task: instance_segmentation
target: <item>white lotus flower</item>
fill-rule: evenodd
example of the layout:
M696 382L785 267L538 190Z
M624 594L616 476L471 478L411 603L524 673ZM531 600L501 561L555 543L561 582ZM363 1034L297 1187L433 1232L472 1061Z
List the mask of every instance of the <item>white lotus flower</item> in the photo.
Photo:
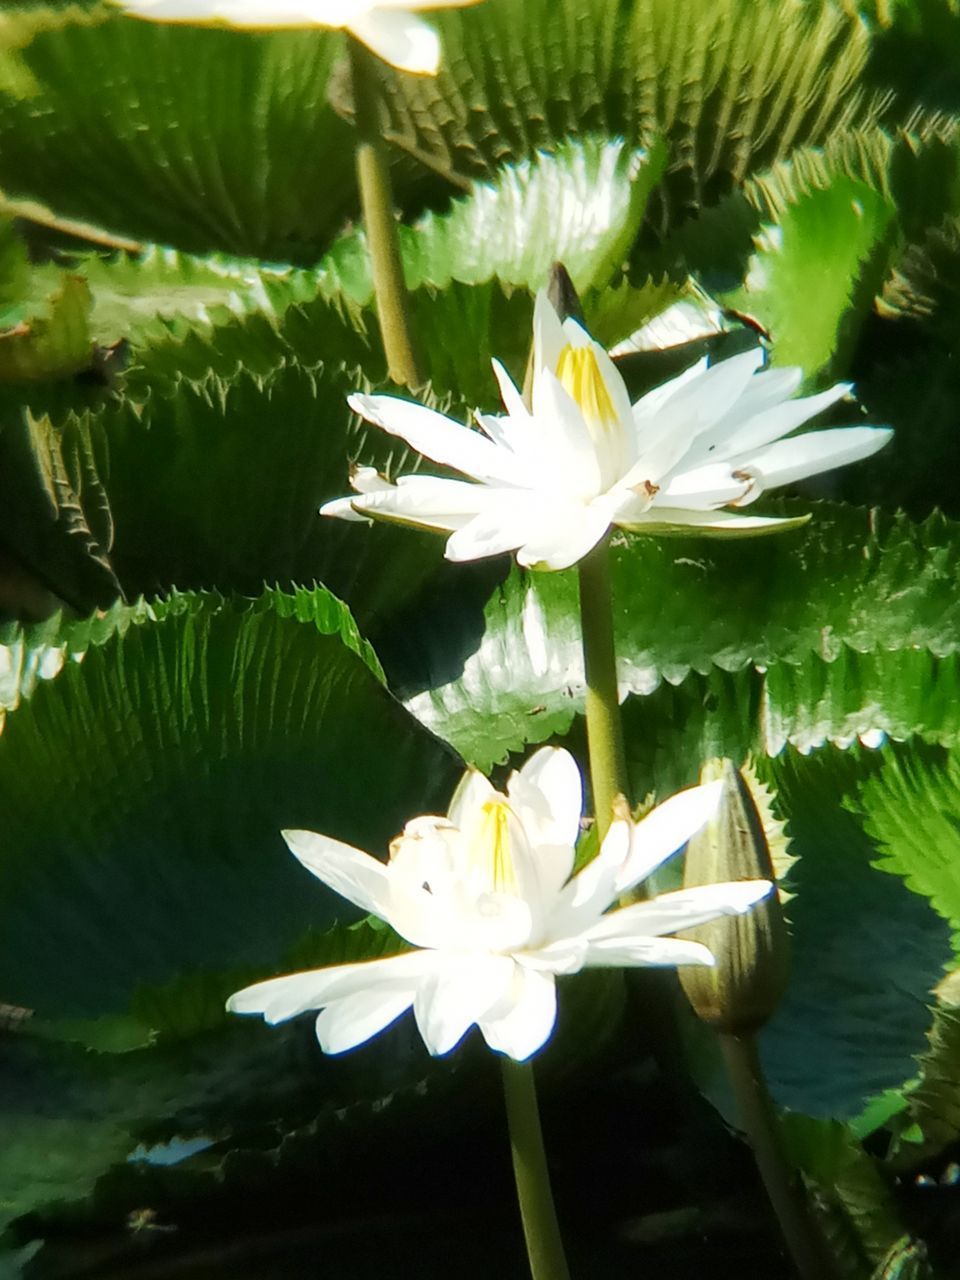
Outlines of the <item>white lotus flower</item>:
M319 879L358 906L386 921L416 949L386 958L290 975L261 982L232 995L227 1006L231 1012L262 1014L271 1025L318 1008L317 1035L325 1053L339 1053L365 1042L413 1007L418 1028L431 1054L447 1054L476 1023L490 1048L522 1062L549 1038L556 1016L555 977L591 966L666 966L714 963L703 945L663 936L752 906L771 890L768 881L744 881L683 890L608 912L615 898L647 876L707 821L718 805L720 784L694 787L671 798L636 825L623 819L613 822L597 857L571 878L582 803L580 774L572 757L563 749L543 748L509 779L504 796L479 773L469 770L455 793L447 817L414 818L393 843L387 864L329 837L299 830L283 833L292 851Z
M575 564L601 540L612 525L647 533L757 534L802 522L747 516L721 508L743 508L766 491L870 456L885 444L893 432L886 428L854 427L790 435L799 426L852 391L848 383L807 398L791 399L802 379L799 368L763 369L764 355L758 348L709 366L705 360L631 405L623 379L603 348L574 320L560 321L544 294L538 295L534 319L534 374L531 413L502 365L493 363L507 415L476 414L479 432L417 404L391 396L355 394L348 399L354 411L432 460L470 477L467 481L423 475L402 476L392 485L370 468L359 469L350 480L358 495L325 504L322 514L350 519L377 517L450 533L445 555L452 561L466 561L515 550L520 565L558 570Z
M422 74L436 74L440 60L439 40L433 28L414 14L416 10L469 6L480 0L114 0L129 14L154 21L202 24L222 23L231 26L261 29L320 27L344 29L368 47L380 58L402 70Z

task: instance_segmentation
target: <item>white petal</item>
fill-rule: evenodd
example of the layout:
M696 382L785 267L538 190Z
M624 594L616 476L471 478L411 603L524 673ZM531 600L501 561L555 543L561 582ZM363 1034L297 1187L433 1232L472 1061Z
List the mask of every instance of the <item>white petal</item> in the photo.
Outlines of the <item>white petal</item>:
M550 922L550 936L553 941L560 942L577 938L596 922L616 896L618 881L631 847L631 823L616 821L611 824L600 850L593 860L583 867L563 889Z
M156 21L204 23L225 22L233 25L264 28L327 25L315 18L310 0L288 0L287 4L274 0L120 0L121 7L130 14Z
M573 503L562 506L558 504L539 513L535 530L529 534L517 551L517 560L521 566L557 570L569 568L583 558L602 540L610 526L610 504L595 502L588 505Z
M389 911L391 894L389 868L375 858L344 843L321 834L298 830L285 830L281 834L291 850L302 864L329 887L365 911L386 919L385 911Z
M256 983L233 994L227 1001L227 1011L240 1014L259 1013L271 1024L284 1021L310 1009L319 1009L334 1001L366 991L378 991L392 995L415 984L437 966L436 953L428 951L414 951L391 957L293 974Z
M634 407L633 414L637 432L636 446L638 479L660 484L692 449L695 439L730 412L763 360L763 352L752 350L711 366L686 382L657 408L656 416L650 420L647 396Z
M516 954L515 958L522 967L556 975L568 975L578 972L583 966L589 942L583 937L570 937L554 942L550 942L533 950L525 950Z
M449 466L481 482L496 480L510 483L516 470L516 462L510 453L497 447L483 435L422 405L393 396L352 394L347 399L352 410L363 418L391 434L402 439L418 452L438 463Z
M721 435L718 427L716 447L711 451L718 459L731 458L763 447L781 438L840 400L850 395L852 388L849 383L838 384L821 394L779 403L751 416L739 413L741 406L737 406L739 422L733 421ZM755 380L759 382L776 371L758 375Z
M814 431L776 443L745 461L741 468L760 481L752 497L759 496L759 491L792 483L818 473L831 470L871 456L888 442L894 432L886 428L857 427Z
M532 843L574 845L579 837L582 808L582 784L579 767L570 753L563 748L543 747L527 760L520 770L512 774L507 784L507 793L513 808L520 818Z
M803 380L803 369L796 367L779 367L775 368L763 368L755 372L735 406L728 423L743 422L789 400L799 388ZM808 416L812 416L815 411L811 411Z
M493 955L465 956L447 955L434 973L420 985L414 1003L414 1012L420 1033L429 1052L435 1056L446 1054L456 1046L470 1027L477 1022L502 1000L512 984L516 965L510 957Z
M683 470L678 471L663 489L660 496L664 505L692 510L710 510L744 497L752 486L749 479L733 476L730 463L708 463L689 471Z
M537 374L545 368L555 374L561 353L568 341L562 324L545 291L541 288L536 295L533 322L534 363L535 380Z
M620 893L632 888L681 848L715 813L719 802L722 783L713 782L708 784L687 789L667 799L633 827L629 853L616 880L616 891Z
M437 34L429 24L405 10L396 10L378 6L351 18L346 28L381 59L401 70L417 74L436 75L440 63L440 43Z
M356 466L352 471L350 477L350 483L355 492L362 494L391 491L395 486L381 475L374 466Z
M326 502L319 509L319 514L326 517L341 519L354 522L370 524L372 519L367 515L356 510L354 506L354 498L351 494L344 497Z
M533 418L529 427L531 446L540 460L540 474L548 478L551 485L562 485L566 492L588 498L596 496L601 491L601 472L597 448L581 410L551 369L542 369L535 375L533 390Z
M527 944L531 936L532 918L530 906L513 892L512 884L503 889L496 884L493 848L485 845L491 834L479 809L464 819L463 833L446 819L419 818L407 823L402 837L391 846L391 886L394 896L389 915L394 929L414 945L445 951L475 951L504 953ZM518 849L521 859L527 842L516 817L510 816L507 855L513 857ZM491 787L486 795L496 796Z
M633 434L630 429L632 421L632 408L626 386L622 376L606 351L602 346L591 339L590 345L593 349L599 371L619 422L622 424L624 435L628 437L627 443L632 447L633 441L629 437Z
M486 777L476 769L471 768L465 772L453 795L448 810L448 819L453 826L465 833L478 820L484 804L498 794Z
M703 358L692 365L674 378L654 388L643 396L633 405L632 414L636 426L640 427L652 422L658 417L665 404L683 388L701 377L709 367L707 359Z
M517 966L515 970L512 987L508 995L492 1013L480 1021L480 1028L488 1047L517 1061L524 1061L542 1047L552 1032L556 1019L556 990L553 975Z
M530 415L522 396L504 367L498 359L492 359L492 366L500 391L502 401L508 416L521 420L527 419Z
M368 494L380 492L392 493L396 486L383 477L373 466L358 466L351 470L350 483L355 492L359 494ZM356 522L370 523L370 517L357 511L353 505L354 499L350 496L326 502L320 509L320 514L329 517L334 517Z
M605 939L639 937L653 937L688 929L722 916L741 914L768 895L773 886L768 880L719 883L701 886L660 895L648 901L637 903L606 914L586 935L589 942Z
M412 1006L416 989L414 984L394 992L375 990L363 992L333 1002L318 1015L316 1022L316 1035L325 1054L337 1054L345 1052L367 1041L391 1024Z
M445 548L445 557L454 562L467 562L517 550L536 530L544 518L544 509L533 494L500 490L498 500L452 534Z
M698 943L672 938L639 938L632 940L613 939L589 944L585 967L672 967L686 964L713 965L713 956L707 948Z
M400 477L397 485L389 490L360 495L351 500L352 509L362 515L442 532L452 532L462 527L477 515L498 502L500 494L504 492L475 483L424 476ZM321 508L322 515L339 515L339 500Z

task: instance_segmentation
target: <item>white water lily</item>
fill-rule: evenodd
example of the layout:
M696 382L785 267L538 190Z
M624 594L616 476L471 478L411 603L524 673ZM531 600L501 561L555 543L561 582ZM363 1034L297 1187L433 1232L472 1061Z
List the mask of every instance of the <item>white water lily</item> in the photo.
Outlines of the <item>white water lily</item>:
M394 956L269 979L237 992L227 1001L230 1012L262 1014L271 1025L318 1008L317 1035L325 1053L340 1053L369 1040L412 1007L425 1045L435 1056L449 1052L475 1024L491 1049L523 1062L549 1038L556 1016L555 977L593 966L668 966L714 963L710 952L700 944L663 936L748 909L771 890L768 881L742 881L675 892L610 911L616 897L645 878L708 820L719 802L719 783L696 787L673 796L637 824L623 819L613 822L596 858L572 876L582 799L579 769L563 749L543 748L509 779L505 794L498 793L483 775L469 770L455 793L447 817L414 818L392 844L388 864L329 837L304 831L285 831L287 844L308 870L358 907L385 920L416 949Z
M797 427L852 392L846 383L816 395L791 400L803 377L799 368L765 369L763 352L758 348L711 365L705 360L631 404L623 379L604 349L572 318L561 322L542 292L535 305L532 407L531 411L502 366L493 362L506 415L476 414L479 432L413 402L385 395L351 395L352 410L432 460L460 472L468 481L413 474L390 484L371 468L359 468L350 479L357 495L327 503L321 513L347 519L382 518L449 533L445 557L460 562L513 551L522 566L559 570L573 565L591 550L613 525L645 533L757 534L795 525L801 521L748 516L724 508L744 508L766 491L870 456L893 434L889 429L863 426L791 434Z
M383 60L405 71L421 74L436 74L440 60L439 40L433 28L415 14L417 10L470 6L480 0L114 0L129 14L154 21L207 25L220 23L231 26L259 29L326 27L345 30L368 47Z

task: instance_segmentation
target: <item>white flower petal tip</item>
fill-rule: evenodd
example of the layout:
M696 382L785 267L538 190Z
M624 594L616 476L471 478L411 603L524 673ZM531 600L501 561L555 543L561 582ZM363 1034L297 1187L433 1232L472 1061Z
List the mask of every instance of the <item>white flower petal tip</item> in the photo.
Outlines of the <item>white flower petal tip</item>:
M326 503L323 514L392 520L449 534L445 558L458 563L511 552L523 568L547 571L567 570L585 557L613 526L653 536L755 537L797 529L811 516L782 518L742 513L765 492L869 457L890 441L890 428L861 426L799 431L805 424L853 392L846 382L815 395L796 398L803 376L799 369L763 368L764 352L758 347L711 365L705 359L631 405L622 377L605 351L574 320L561 320L542 290L535 301L533 375L529 407L500 363L493 361L504 414L476 413L478 431L414 403L390 396L351 394L350 407L370 423L399 438L429 460L459 472L463 480L431 480L450 487L445 508L427 475L399 476L395 492L365 492L360 501Z
M722 782L712 782L689 788L669 798L638 822L633 828L629 852L616 881L617 892L625 892L645 879L664 862L680 850L716 813L722 792Z
M772 881L759 880L755 881L744 881L730 886L733 896L730 914L739 914L748 910L770 896L776 887Z
M348 496L330 501L322 505L319 509L319 514L324 517L341 519L358 523L371 524L372 518L356 508L354 498Z
M347 26L347 30L383 61L405 72L420 75L435 75L439 69L441 52L439 38L431 26L413 14L400 9L388 9L381 6L372 6L356 16Z

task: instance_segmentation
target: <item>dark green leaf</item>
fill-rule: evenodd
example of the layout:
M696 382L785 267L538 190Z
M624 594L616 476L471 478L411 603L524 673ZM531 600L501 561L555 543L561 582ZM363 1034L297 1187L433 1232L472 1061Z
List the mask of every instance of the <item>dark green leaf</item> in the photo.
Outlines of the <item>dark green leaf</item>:
M915 1057L922 1049L929 1022L928 996L950 954L948 931L927 902L909 890L901 879L876 870L877 849L848 808L865 782L880 775L891 752L838 751L828 747L807 759L790 751L764 766L763 772L774 783L791 837L791 852L800 855L787 886L794 895L786 907L793 931L792 981L782 1007L761 1036L763 1056L774 1093L781 1104L815 1117L854 1118L869 1099L887 1089L901 1087L916 1073Z
M928 1150L938 1151L956 1140L960 1132L960 1099L956 1084L960 1076L960 1006L943 1000L936 1006L932 1026L928 1034L929 1045L919 1058L919 1078L908 1094L909 1114L919 1127L921 1136Z
M16 53L17 82L29 81L29 93L8 84L0 102L0 185L8 197L40 201L64 217L95 223L111 231L196 252L215 250L284 261L313 260L355 205L351 132L326 102L327 84L342 38L326 32L259 34L137 21L104 6L90 11L32 12Z
M833 1255L843 1261L845 1274L856 1277L865 1275L864 1265L872 1266L881 1262L902 1237L904 1231L891 1190L872 1158L866 1154L848 1128L837 1121L820 1121L798 1114L787 1114L782 1120L790 1161L816 1190L816 1215L829 1238Z
M272 592L255 603L232 605L217 598L176 597L161 608L158 622L142 622L92 648L9 717L0 742L0 793L6 817L0 851L0 897L8 923L0 943L0 988L6 1001L55 1019L124 1013L137 986L167 982L194 968L271 966L310 924L323 924L347 907L315 883L287 851L278 833L284 825L320 830L379 853L412 813L444 809L456 771L454 759L416 727L380 684L375 661L342 606L322 590L291 597Z

